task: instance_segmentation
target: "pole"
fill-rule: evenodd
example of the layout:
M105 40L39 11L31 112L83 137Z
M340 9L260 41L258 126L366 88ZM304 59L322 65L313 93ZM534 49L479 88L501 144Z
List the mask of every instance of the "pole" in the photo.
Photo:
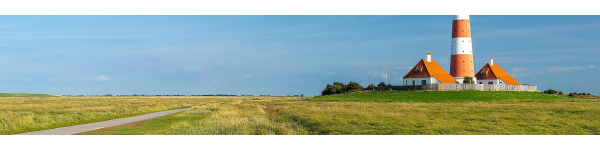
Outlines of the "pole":
M385 70L385 77L386 83L385 81L386 87L388 83L387 78L387 70Z

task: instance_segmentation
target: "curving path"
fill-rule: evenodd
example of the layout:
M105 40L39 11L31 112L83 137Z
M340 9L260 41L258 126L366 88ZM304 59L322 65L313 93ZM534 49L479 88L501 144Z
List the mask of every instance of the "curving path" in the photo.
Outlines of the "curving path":
M110 120L99 122L85 124L58 128L46 130L29 132L17 134L14 135L69 135L89 131L98 129L108 127L125 124L140 121L154 118L168 115L184 111L190 108L184 108L182 109L177 109L158 112L141 115L129 117Z

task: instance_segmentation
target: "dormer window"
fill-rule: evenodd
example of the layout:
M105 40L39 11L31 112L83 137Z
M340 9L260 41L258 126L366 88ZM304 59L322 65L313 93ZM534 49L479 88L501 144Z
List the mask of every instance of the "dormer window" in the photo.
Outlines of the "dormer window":
M415 69L415 71L414 69L415 73L421 73L422 71L423 66L422 65L418 65Z

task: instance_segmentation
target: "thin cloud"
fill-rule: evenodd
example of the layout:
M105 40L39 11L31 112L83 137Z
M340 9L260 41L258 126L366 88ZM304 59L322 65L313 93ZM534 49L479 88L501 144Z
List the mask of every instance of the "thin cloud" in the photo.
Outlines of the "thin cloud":
M510 75L514 77L518 77L529 76L533 74L539 74L543 73L538 71L534 72L531 68L519 67L513 67L515 68L511 68L511 72Z
M94 80L99 81L108 81L112 80L112 79L106 76L101 75L99 76L94 77Z
M597 67L593 65L589 65L589 66L586 67L590 69L596 68Z
M587 67L581 66L568 66L564 67L558 66L553 66L546 68L546 71L551 72L563 72L577 70L583 70Z

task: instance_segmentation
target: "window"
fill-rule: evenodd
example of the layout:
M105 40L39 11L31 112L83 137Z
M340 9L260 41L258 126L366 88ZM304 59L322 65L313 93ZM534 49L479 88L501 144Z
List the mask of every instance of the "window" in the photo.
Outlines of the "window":
M486 74L484 73L485 74L481 74L482 79L483 78L486 78Z
M464 69L463 72L466 72Z
M465 62L464 60L463 62Z
M482 84L482 82L479 82L479 84Z
M413 85L415 85L415 80L413 80Z
M493 82L488 82L488 84L493 84Z
M426 85L426 80L423 80L421 81L422 85Z
M464 32L464 30L461 31ZM463 40L463 42L464 42L464 41Z

